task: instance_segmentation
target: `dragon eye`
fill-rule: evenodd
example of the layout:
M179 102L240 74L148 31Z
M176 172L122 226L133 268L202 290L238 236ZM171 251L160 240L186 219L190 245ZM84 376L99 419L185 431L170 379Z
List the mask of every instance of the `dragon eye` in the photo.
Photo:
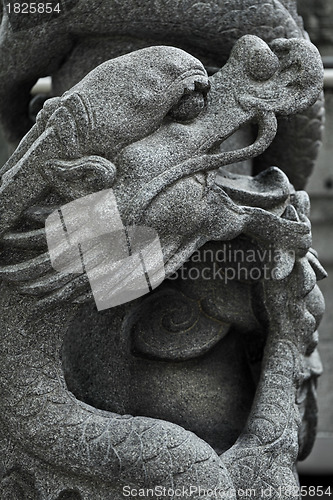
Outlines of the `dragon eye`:
M204 86L196 82L194 91L186 90L176 105L173 106L169 112L169 116L176 121L185 122L190 121L197 117L203 110L206 106L207 102L207 94L209 90L209 86Z

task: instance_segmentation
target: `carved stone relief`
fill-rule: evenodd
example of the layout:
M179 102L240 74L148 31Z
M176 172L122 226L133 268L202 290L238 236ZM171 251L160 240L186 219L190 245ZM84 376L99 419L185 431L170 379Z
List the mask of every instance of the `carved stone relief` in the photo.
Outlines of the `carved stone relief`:
M253 498L261 498L268 487L271 499L296 497L298 486L295 464L311 450L316 428L315 384L322 367L316 350L317 330L325 304L316 283L326 275L312 247L308 197L303 188L316 156L322 125L322 63L317 49L307 40L293 1L190 2L177 2L148 2L139 8L135 2L96 2L87 15L87 1L71 2L58 17L19 21L4 10L0 46L3 56L0 69L0 115L9 139L14 142L26 133L1 172L0 201L1 268L1 440L1 499L121 499L128 491L152 488L155 496L175 497L175 491L190 492L192 498L240 498L244 489L253 489ZM98 307L92 276L105 277L99 292L102 296L111 280L107 274L105 247L113 259L122 237L129 251L127 264L119 266L113 276L121 289L127 278L131 282L134 243L139 227L153 229L164 266L162 279L144 293L127 296L114 307ZM28 87L45 71L53 75L53 90L30 129L28 114ZM156 253L149 251L143 274L156 269ZM93 232L94 223L118 229L117 236L106 230ZM24 58L21 49L27 38L32 40L29 59ZM70 260L61 268L54 263L65 255ZM53 248L50 242L54 235L58 238ZM111 238L101 242L101 233Z

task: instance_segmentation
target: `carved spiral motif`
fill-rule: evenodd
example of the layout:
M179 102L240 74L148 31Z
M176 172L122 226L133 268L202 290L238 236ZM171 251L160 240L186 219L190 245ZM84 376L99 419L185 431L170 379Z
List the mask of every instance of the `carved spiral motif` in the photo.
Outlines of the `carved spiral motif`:
M132 315L129 325L125 325L131 331L132 349L136 354L163 360L185 360L204 354L226 335L229 329L229 325L208 316L201 309L200 302L189 298L177 290L171 289L165 289L146 298Z

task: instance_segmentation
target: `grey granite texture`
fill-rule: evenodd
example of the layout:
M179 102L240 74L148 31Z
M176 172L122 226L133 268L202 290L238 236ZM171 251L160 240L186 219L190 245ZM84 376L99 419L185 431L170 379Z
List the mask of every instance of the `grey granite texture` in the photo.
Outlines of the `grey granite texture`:
M55 85L61 86L61 71L74 86L61 97L48 99L33 126L1 171L0 204L2 254L1 335L1 499L124 499L124 488L194 488L192 498L210 498L209 490L219 489L229 498L240 498L244 489L253 488L252 498L262 498L262 488L270 488L270 498L291 498L297 485L295 462L307 454L314 439L316 422L315 385L322 368L316 352L316 329L323 312L323 300L315 281L326 276L310 246L309 202L305 191L295 191L286 175L303 184L311 165L287 164L292 151L311 150L314 159L320 133L321 103L316 102L322 86L322 66L317 50L304 38L294 2L268 2L266 8L254 2L235 2L234 12L225 3L199 4L155 2L137 11L131 3L100 3L105 12L87 14L85 2L73 3L60 20L69 32L78 29L87 34L110 20L115 7L120 25L111 32L124 37L128 19L137 18L135 36L147 35L142 23L165 7L164 24L154 23L151 39L169 36L170 44L193 44L200 53L218 38L216 24L224 20L228 34L213 51L212 65L226 63L209 78L200 60L178 48L145 43L125 42L130 54L104 62L86 76L87 65L96 66L94 59L75 68L76 54L67 47L74 41L60 32L57 19L29 31L5 18L2 41L15 40L13 46L3 45L8 72L3 72L2 106L4 126L16 139L24 131L28 81L48 70L55 72ZM168 280L148 296L101 313L96 312L86 276L61 275L52 269L45 242L44 217L74 199L112 186L124 224L145 224L159 232ZM173 274L206 267L205 255L214 255L210 265L216 273L217 253L226 246L255 256L245 264L260 270L260 274L226 280L227 268L218 269L217 278L188 280ZM238 175L228 165L261 155L257 175ZM295 129L295 121L276 121L291 114L304 124L312 119L313 131L305 137ZM30 62L26 65L19 49L26 36L35 36ZM223 141L244 125L247 130L230 151ZM16 128L9 118L6 98L15 100ZM22 68L15 70L6 60L6 49L12 60L21 58ZM244 32L255 31L271 42L270 46L252 34L238 39ZM280 170L271 159L280 148ZM46 47L45 60L36 55L40 46ZM115 50L121 53L124 40L119 40ZM230 36L230 23L240 24ZM177 18L186 28L178 30ZM70 79L70 58L74 69Z

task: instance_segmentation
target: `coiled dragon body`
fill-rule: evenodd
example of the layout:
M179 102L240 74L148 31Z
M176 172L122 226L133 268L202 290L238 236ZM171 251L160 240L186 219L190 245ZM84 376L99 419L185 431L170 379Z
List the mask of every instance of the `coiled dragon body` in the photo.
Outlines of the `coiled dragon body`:
M290 341L280 331L271 331L267 345L261 381L247 427L236 446L220 457L212 447L192 433L173 423L153 418L123 415L99 410L77 400L67 388L61 362L61 350L66 327L78 311L81 294L72 294L82 277L67 281L50 302L19 294L7 281L30 279L37 280L41 275L50 271L49 261L34 257L35 269L28 263L15 267L5 266L0 307L2 313L1 390L4 459L3 464L7 471L1 487L5 493L11 474L17 474L18 460L29 470L29 461L36 462L36 488L42 492L42 498L54 500L65 488L80 492L82 498L107 499L122 498L121 489L125 483L140 487L162 485L169 487L186 486L194 479L203 489L220 488L233 498L237 498L237 488L243 485L243 478L262 456L261 477L252 478L256 488L270 481L277 488L276 478L285 471L288 484L296 485L293 470L297 456L300 419L296 403L296 386L300 379L299 353L305 356L304 341L295 334ZM56 70L65 54L69 55L82 36L92 36L96 31L117 37L127 36L143 38L147 35L146 24L150 25L150 45L162 38L177 46L193 46L198 53L208 51L217 65L227 61L232 45L244 34L255 34L269 42L277 38L306 38L293 2L241 0L192 3L185 0L181 2L101 2L100 8L86 16L86 2L72 2L59 18L51 20L46 31L44 24L26 31L23 25L10 27L11 20L4 11L1 28L2 34L0 50L5 54L0 65L0 114L9 136L14 140L27 131L27 90L38 75ZM298 187L302 187L314 160L321 129L322 107L319 101L308 109L304 107L288 126L281 125L271 146L258 149L260 168L270 166L273 160ZM33 149L45 154L38 142L42 136L37 123L4 168L3 193L4 200L19 177L14 169L30 155L29 165L33 165ZM62 153L64 162L74 161L63 153L67 147L49 137L51 121L43 139L49 145L47 161ZM309 238L305 212L302 208L296 218L285 216L283 223L300 229L299 237ZM124 330L131 305L120 306L109 325L111 331ZM37 200L39 193L29 201L13 201L13 207L5 200L1 206L19 213ZM315 264L300 252L297 274L306 268L312 277ZM37 55L27 64L21 47L28 33L31 40L31 53ZM268 405L274 408L272 420L266 427L262 425ZM307 335L311 336L315 327L313 317L318 314L309 314ZM302 297L318 293L311 279ZM279 425L277 416L282 410L279 406L280 399L288 402ZM309 128L312 142L306 152L303 146ZM15 113L8 113L8 102L15 102ZM113 156L99 168L105 173ZM63 478L53 479L52 467ZM306 166L300 163L305 153L308 159ZM40 47L47 47L44 56L40 57ZM269 392L279 392L275 402ZM8 62L10 57L16 60L15 68ZM307 302L302 301L302 309L311 308ZM237 234L241 234L245 227L242 221ZM255 229L255 221L248 230L251 235ZM24 184L22 180L22 192L15 195L24 197ZM294 138L290 137L289 126L294 130ZM302 132L296 126L300 121L303 125ZM7 247L14 240L7 236ZM8 229L5 221L1 233ZM282 322L281 329L290 327ZM241 123L250 121L247 116ZM202 67L202 79L206 78ZM83 152L92 155L94 151Z

